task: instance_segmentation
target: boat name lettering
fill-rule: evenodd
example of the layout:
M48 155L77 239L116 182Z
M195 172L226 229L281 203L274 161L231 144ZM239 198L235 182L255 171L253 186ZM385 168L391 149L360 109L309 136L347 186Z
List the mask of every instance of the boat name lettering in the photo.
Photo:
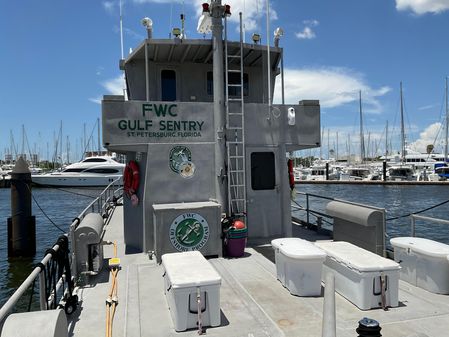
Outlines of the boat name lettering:
M167 114L173 117L177 117L177 113L172 109L178 108L176 104L152 104L144 103L146 104L142 104L142 113L143 117L145 117L147 112L148 113L153 113L158 117L165 117Z

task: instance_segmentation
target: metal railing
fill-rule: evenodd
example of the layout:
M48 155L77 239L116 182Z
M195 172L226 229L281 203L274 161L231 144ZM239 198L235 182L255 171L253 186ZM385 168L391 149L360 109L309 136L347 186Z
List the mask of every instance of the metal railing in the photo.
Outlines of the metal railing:
M421 220L436 223L440 224L449 225L449 221L447 220L418 215L416 214L412 214L410 215L411 223L411 236L414 237L415 237L416 233L416 220Z
M110 184L101 192L99 196L88 205L72 223L69 228L69 233L62 236L52 248L47 251L43 259L37 265L8 300L0 309L0 327L4 320L27 290L33 285L39 276L39 296L40 310L53 309L62 302L57 303L58 293L63 292L59 300L71 302L73 287L76 282L74 275L77 275L75 249L76 241L74 235L75 230L84 217L89 213L98 212L105 218L109 217L111 211L120 197L123 189L119 183L120 177ZM52 290L48 292L45 271L55 260L57 254L61 253L63 237L70 240L71 256L66 261L71 264L64 265L63 270L57 272L59 277L52 286ZM66 312L70 315L71 309L65 308ZM67 283L73 286L64 287Z
M371 209L382 212L383 236L384 257L386 254L386 245L388 237L386 229L386 209L369 205L353 202L337 198L328 197L304 192L298 192L297 190L296 194L301 195L305 197L305 207L302 206L296 203L292 205L292 211L304 211L306 214L306 225L309 226L311 225L310 218L311 215L317 218L316 225L317 229L321 229L323 221L327 222L330 226L334 226L331 222L323 220L323 218L332 219L333 221L333 217L327 214L317 210L311 208L310 201L310 197L314 198L331 201L335 201L351 205L363 207Z

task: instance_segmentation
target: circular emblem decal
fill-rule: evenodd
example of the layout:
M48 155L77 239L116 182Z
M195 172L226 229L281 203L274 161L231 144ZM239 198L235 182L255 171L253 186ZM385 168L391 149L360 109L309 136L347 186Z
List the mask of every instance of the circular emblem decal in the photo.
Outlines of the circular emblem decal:
M188 251L199 250L207 243L209 236L209 226L206 220L200 215L196 213L184 213L175 218L170 226L169 233L170 240L175 249L179 251Z
M185 146L175 146L170 150L169 157L169 165L172 171L178 174L180 174L185 178L189 178L193 176L194 170L194 166L191 160L191 153L190 149Z

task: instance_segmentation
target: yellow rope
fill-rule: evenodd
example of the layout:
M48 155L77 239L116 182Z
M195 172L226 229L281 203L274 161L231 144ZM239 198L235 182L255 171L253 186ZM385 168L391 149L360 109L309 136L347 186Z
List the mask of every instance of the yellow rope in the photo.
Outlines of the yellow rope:
M106 302L106 337L112 337L112 333L113 321L115 314L118 301L117 294L118 283L117 276L119 271L119 267L115 266L111 268L110 272L111 278L111 285ZM117 256L117 246L116 242L113 243L114 249L114 258L118 257Z

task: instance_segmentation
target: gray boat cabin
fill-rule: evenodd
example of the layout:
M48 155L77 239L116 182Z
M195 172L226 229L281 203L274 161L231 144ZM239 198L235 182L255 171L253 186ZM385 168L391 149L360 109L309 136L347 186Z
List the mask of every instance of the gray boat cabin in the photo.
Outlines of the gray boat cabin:
M162 254L177 251L199 250L206 256L222 256L222 218L232 216L246 222L249 238L291 236L290 188L287 162L289 152L320 146L320 106L317 100L300 100L295 104L272 104L276 77L281 75L282 48L275 46L269 47L254 43L232 42L227 40L226 7L213 0L206 15L211 27L211 38L186 39L177 33L173 39L154 39L148 26L148 37L125 59L120 61L120 69L125 72L126 95L118 96L104 95L102 102L103 144L109 150L126 155L127 160L138 163L138 187L135 192L138 202L124 196L124 236L127 252L154 252L159 262Z

